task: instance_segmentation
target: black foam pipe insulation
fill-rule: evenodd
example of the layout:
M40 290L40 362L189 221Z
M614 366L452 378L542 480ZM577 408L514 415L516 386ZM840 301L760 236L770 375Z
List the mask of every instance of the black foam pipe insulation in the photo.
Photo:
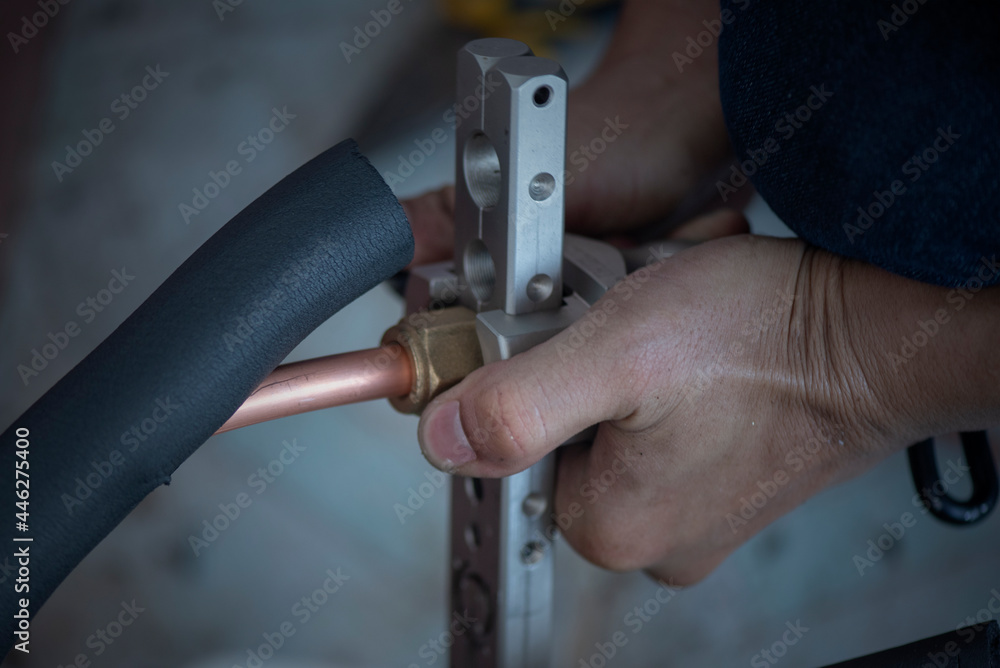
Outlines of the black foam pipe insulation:
M10 426L0 440L0 507L2 511L0 561L15 567L0 593L0 657L16 644L33 616L73 568L157 486L169 483L171 474L233 414L252 391L307 335L337 311L407 265L413 254L413 236L400 204L351 139L320 154L262 195L205 242L113 333ZM130 437L132 427L144 424L145 441ZM25 587L15 587L21 566Z

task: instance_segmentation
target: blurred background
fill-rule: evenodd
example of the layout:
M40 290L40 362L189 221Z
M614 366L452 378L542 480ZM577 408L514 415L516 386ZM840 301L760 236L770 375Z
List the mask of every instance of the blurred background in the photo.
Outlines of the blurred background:
M453 103L454 53L467 40L486 35L518 38L563 64L572 85L581 81L599 58L615 26L617 5L596 0L512 2L402 0L402 10L355 54L343 48L387 1L72 0L30 35L22 21L40 11L38 1L4 0L0 132L0 426L6 427L123 321L185 258L243 207L300 164L345 137L355 137L380 172L395 171L417 142L450 127L443 116ZM254 665L251 654L287 620L298 628L263 664L273 667L445 666L447 658L432 648L446 629L447 487L439 488L415 441L416 421L379 402L322 411L250 427L211 439L84 561L36 617L31 655L12 653L3 668L72 665L81 654L91 665L206 668ZM749 665L819 666L953 629L1000 608L997 515L972 529L954 529L923 515L877 560L859 570L858 561L903 513L916 511L905 456L901 453L854 481L824 492L755 537L702 583L653 606L658 586L640 574L614 575L587 565L563 544L558 551L556 631L552 639L555 666L711 666ZM295 350L290 361L372 346L402 314L402 300L382 285L328 321ZM201 212L185 219L180 209L231 159L243 159L241 143L267 125L277 111L288 123ZM401 199L453 181L454 144L450 138L393 188ZM39 375L23 379L16 369L72 319L82 330ZM191 545L217 514L244 491L253 503L206 545ZM341 576L343 586L303 622L295 604L323 585L328 569ZM121 293L86 316L77 307L106 288L114 270L135 276ZM105 117L115 126L73 167L66 150L99 128ZM789 234L758 198L748 208L756 232ZM771 661L759 654L779 642L790 624L806 632ZM628 640L608 662L595 653L619 630ZM127 110L115 100L145 80L147 92ZM291 464L272 465L289 443L300 450ZM569 18L553 30L541 11L550 8ZM251 476L271 465L272 480L261 489ZM10 571L0 567L0 591L10 596ZM114 637L122 610L133 621ZM952 446L941 457L955 459L961 452Z

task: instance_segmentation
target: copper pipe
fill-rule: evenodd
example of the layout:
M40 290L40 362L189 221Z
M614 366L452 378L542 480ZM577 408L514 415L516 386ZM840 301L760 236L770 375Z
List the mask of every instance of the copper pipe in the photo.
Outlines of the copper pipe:
M352 352L287 364L276 368L234 414L216 433L220 433L261 422L320 409L375 399L408 395L413 385L413 366L408 354L399 344L391 343L378 348Z

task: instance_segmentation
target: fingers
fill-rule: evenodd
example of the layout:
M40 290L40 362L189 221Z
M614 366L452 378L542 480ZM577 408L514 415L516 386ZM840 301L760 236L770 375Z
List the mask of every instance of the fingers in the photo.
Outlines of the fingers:
M453 256L455 186L448 186L401 202L412 228L415 241L415 255L410 267L446 260ZM670 239L694 241L704 241L749 232L749 224L741 212L731 209L720 209L691 220L671 232Z
M632 447L622 435L621 431L609 424L602 424L592 445L575 445L562 448L559 452L556 494L556 521L562 534L575 551L592 563L606 569L623 572L641 568L653 562L661 547L660 531L650 531L650 527L663 526L663 517L650 522L652 508L644 507L640 499L634 498L638 490L639 471L648 465L651 453Z
M597 566L614 571L625 572L643 569L654 578L674 585L685 586L700 581L717 566L732 549L730 534L712 535L699 508L692 508L690 494L675 476L686 468L681 458L670 456L671 436L664 428L628 432L609 422L601 425L592 445L574 445L561 448L559 454L554 519L566 541L584 558Z
M410 267L446 260L453 256L455 186L448 186L401 202L412 228L415 241L415 252ZM702 241L749 232L749 224L741 213L732 209L721 209L691 220L676 229L670 234L671 239Z
M451 258L453 254L454 232L454 186L447 186L439 190L430 192L401 202L412 229L415 242L415 252L410 267L441 261Z
M498 477L514 474L530 466L575 434L596 423L628 414L627 393L619 391L613 355L601 355L602 345L596 344L570 355L559 355L569 331L565 331L551 340L508 360L491 364L478 370L433 401L423 413L418 430L418 438L425 456L437 468L465 476Z

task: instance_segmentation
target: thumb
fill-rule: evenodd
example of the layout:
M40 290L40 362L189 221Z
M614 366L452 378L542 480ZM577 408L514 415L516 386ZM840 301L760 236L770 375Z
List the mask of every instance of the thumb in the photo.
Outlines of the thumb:
M603 355L599 345L569 347L572 328L562 332L552 339L508 360L492 363L475 371L459 384L436 398L423 412L418 430L418 438L424 455L432 465L447 472L472 477L502 477L522 471L577 433L594 424L627 415L625 396L615 385L614 355Z

